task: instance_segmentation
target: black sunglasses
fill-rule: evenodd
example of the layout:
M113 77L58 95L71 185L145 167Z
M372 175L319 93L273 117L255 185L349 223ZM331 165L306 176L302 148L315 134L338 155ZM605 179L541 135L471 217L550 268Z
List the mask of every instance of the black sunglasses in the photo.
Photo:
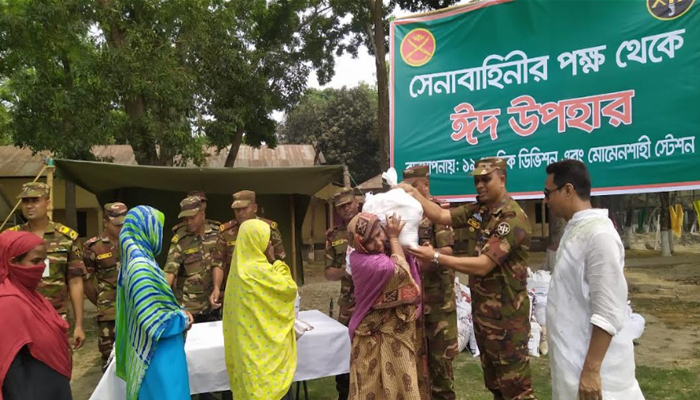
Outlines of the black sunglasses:
M565 183L552 190L546 189L545 187L543 191L545 199L549 199L550 194L557 191L563 188L570 183Z

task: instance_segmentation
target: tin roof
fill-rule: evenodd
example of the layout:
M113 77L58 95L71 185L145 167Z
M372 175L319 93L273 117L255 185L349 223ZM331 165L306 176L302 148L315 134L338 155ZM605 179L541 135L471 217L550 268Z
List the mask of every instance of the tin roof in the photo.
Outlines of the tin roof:
M273 149L263 146L257 149L241 144L234 167L292 167L311 166L325 163L322 153L317 157L313 146L302 144L282 144ZM42 167L42 159L50 155L50 152L42 152L32 156L31 150L10 146L0 146L0 177L34 177L39 173ZM97 158L112 160L115 164L138 165L130 145L110 145L106 146L94 146L93 153ZM205 167L223 167L229 150L224 148L218 155L215 148L206 149L209 156Z

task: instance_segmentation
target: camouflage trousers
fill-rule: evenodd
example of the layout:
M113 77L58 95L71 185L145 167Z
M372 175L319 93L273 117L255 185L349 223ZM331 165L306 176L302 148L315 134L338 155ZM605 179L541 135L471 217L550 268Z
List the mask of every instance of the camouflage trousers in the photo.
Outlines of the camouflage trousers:
M454 359L458 353L457 322L456 311L444 313L432 313L425 315L425 333L427 341L428 363L428 367L430 378L430 389L433 400L455 400L454 381L453 368L452 364Z
M115 341L115 321L97 321L98 335L98 349L101 354L102 366L103 373L107 367L107 363Z
M484 380L486 388L494 394L494 400L536 400L532 385L529 361L528 342L530 325L526 318L519 318L523 321L495 320L478 316L474 314L474 326L477 343L481 353L481 360L484 373ZM503 327L505 321L507 326Z

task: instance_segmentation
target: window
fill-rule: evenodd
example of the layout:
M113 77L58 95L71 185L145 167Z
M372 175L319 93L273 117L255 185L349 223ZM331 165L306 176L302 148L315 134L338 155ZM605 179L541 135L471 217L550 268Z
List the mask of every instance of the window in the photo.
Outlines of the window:
M77 211L77 230L80 238L81 237L87 237L87 212L85 211Z
M537 202L535 205L535 223L537 224L541 224L543 220L542 209L542 202ZM544 223L548 223L549 221L549 217L548 219L549 214L548 205L545 204L545 210Z

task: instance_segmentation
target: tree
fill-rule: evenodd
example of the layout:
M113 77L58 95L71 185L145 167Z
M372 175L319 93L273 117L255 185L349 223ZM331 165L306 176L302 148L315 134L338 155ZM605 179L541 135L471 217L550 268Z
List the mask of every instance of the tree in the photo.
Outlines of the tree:
M393 10L397 8L414 12L428 11L443 8L454 4L459 0L389 0L387 4L382 0L335 0L334 5L336 15L351 15L351 20L349 24L350 42L340 48L357 57L359 46L365 46L370 54L374 55L377 80L378 112L378 134L380 157L380 164L382 171L389 167L389 98L388 69L386 67L386 55L389 49L388 37L389 31L389 19Z
M59 156L88 159L92 157L90 150L96 144L127 143L132 146L138 163L157 165L200 164L205 160L204 145L214 145L220 150L231 145L228 164L232 166L241 143L276 145L275 124L270 118L272 110L284 110L298 100L305 87L309 73L315 68L320 82L327 82L333 74L333 53L344 33L343 26L323 0L171 0L31 0L7 2L0 0L0 80L7 80L8 91L1 98L11 118L8 126L15 144L30 147L33 151L50 150Z
M281 142L295 144L315 144L317 150L322 151L327 161L332 164L346 164L356 182L360 183L380 173L380 157L377 130L377 91L365 83L353 88L331 89L320 90L309 89L305 92L298 104L287 113L285 121L281 124L278 133Z

